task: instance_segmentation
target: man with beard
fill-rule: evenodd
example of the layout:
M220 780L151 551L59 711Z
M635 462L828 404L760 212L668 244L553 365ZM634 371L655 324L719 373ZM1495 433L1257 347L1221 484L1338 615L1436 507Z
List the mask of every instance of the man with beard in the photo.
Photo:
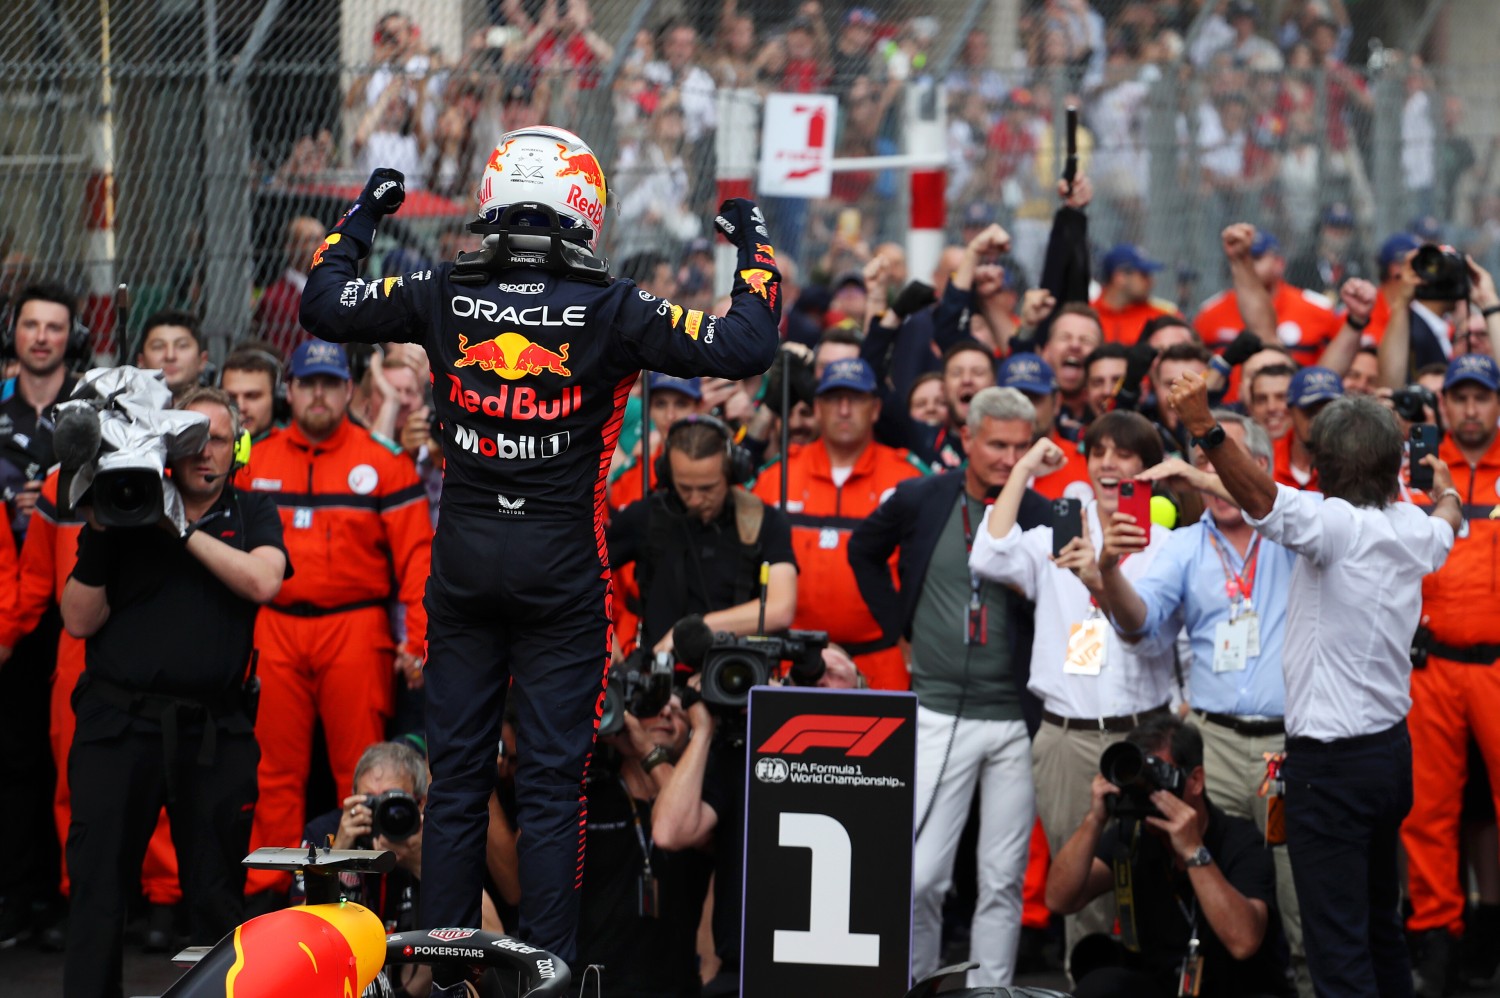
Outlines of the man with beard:
M1069 441L1077 441L1089 419L1084 361L1103 341L1103 331L1097 313L1086 305L1071 303L1061 307L1051 325L1047 341L1040 354L1054 372L1061 397L1061 404L1057 418L1058 431Z
M1426 667L1411 674L1412 709L1408 718L1415 771L1412 809L1401 831L1408 858L1409 892L1413 907L1406 928L1417 940L1416 965L1422 981L1421 995L1444 995L1455 982L1455 961L1465 922L1465 896L1460 876L1460 826L1470 740L1477 744L1491 773L1500 772L1500 729L1488 722L1500 701L1500 673L1493 667L1500 659L1500 616L1475 609L1493 605L1495 553L1500 522L1490 518L1500 482L1500 444L1496 430L1500 417L1500 369L1492 357L1470 353L1449 363L1441 401L1450 433L1440 446L1439 457L1450 466L1468 529L1459 536L1444 566L1424 579L1422 612L1426 633L1419 631L1418 640L1427 650ZM1494 940L1494 910L1476 926Z

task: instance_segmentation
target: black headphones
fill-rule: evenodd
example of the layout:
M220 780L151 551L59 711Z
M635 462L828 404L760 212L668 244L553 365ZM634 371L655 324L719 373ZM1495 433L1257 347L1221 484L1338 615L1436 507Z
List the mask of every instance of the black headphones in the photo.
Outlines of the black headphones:
M730 486L744 485L754 478L756 470L754 459L749 450L736 444L734 431L720 419L704 413L688 416L673 423L668 430L661 451L654 464L654 476L659 487L671 489L672 483L669 453L672 448L673 437L685 428L694 425L705 425L711 427L725 439L725 468Z
M19 297L10 303L0 315L0 360L16 359L16 334L20 308L30 301L55 301L49 295L29 295L24 290ZM68 301L57 302L68 307L71 322L64 359L70 366L88 361L91 356L92 333L78 315L77 309Z

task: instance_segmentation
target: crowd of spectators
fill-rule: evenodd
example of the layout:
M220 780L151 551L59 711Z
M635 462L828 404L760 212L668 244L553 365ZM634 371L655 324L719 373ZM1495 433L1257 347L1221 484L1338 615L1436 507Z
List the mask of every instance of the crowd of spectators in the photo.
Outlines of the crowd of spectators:
M806 217L804 252L785 262L782 356L764 377L735 382L642 375L611 468L612 550L648 543L627 512L646 493L670 508L670 439L689 417L713 417L750 477L728 475L706 523L733 524L737 484L780 509L777 568L795 566L795 597L779 592L776 619L829 632L835 684L916 690L920 699L915 965L922 970L971 956L974 985L1005 983L1055 954L1085 994L1165 994L1202 932L1210 994L1368 994L1409 971L1394 900L1402 895L1418 994L1440 996L1463 980L1490 980L1500 955L1500 855L1486 770L1500 764L1500 744L1484 714L1500 636L1485 615L1466 611L1494 600L1494 551L1487 537L1500 494L1500 196L1483 192L1462 222L1458 182L1478 161L1451 129L1462 109L1443 101L1410 59L1405 184L1418 210L1403 231L1366 238L1375 215L1355 122L1370 93L1343 61L1351 35L1340 0L1293 3L1279 26L1260 7L1223 2L1188 45L1186 7L1126 4L1108 21L1083 0L1046 0L1026 13L1026 50L1008 67L971 34L947 82L955 238L931 274L908 274L880 176L842 177L832 200ZM441 499L444 428L432 418L430 391L442 391L421 351L390 343L372 354L314 341L295 322L299 295L324 228L303 216L284 228L282 270L217 375L256 443L235 487L277 496L294 574L270 600L256 626L265 696L254 845L369 833L366 797L403 760L398 784L419 799L426 783L404 752L364 765L369 745L420 730L427 539ZM937 25L883 20L864 7L831 16L815 1L766 31L734 4L634 37L607 96L618 129L609 227L620 273L651 295L720 314L704 212L718 88L836 91L844 102L843 148L863 155L893 141L900 86L928 66ZM48 615L72 569L66 540L86 528L60 509L46 414L85 359L64 288L17 292L0 399L0 730L32 764L15 783L41 820L10 822L24 857L0 880L0 946L31 933L60 946L55 870L66 829L69 681L84 670L80 642ZM406 15L388 14L377 26L375 68L348 91L354 164L403 165L415 187L463 199L495 138L601 88L616 52L593 28L587 5L509 3L452 67L424 48ZM677 699L610 738L592 813L618 905L637 859L670 879L671 927L632 925L676 973L724 981L727 942L683 956L698 921L718 823L698 732L718 719ZM1306 649L1329 637L1288 604L1304 557L1317 565L1334 556L1309 536L1319 507L1354 509L1328 529L1377 531L1432 511L1431 536L1402 568L1408 591L1383 592L1373 674L1340 670L1309 700ZM1323 876L1296 869L1335 807L1308 814L1280 846L1268 825L1280 780L1292 809L1312 764L1275 767L1301 753L1377 745L1420 777L1394 782L1370 828L1360 908L1375 916L1352 929L1329 914L1329 870L1348 870L1350 855L1319 839ZM1216 207L1209 294L1157 293L1164 265L1138 244L1151 211L1146 94L1169 63L1192 75L1177 122L1179 176ZM1161 836L1143 868L1200 899L1202 920L1165 903L1140 938L1111 937L1119 912L1106 882L1122 847L1098 753L1125 739L1184 775L1176 802L1156 800ZM134 363L160 371L175 397L212 378L196 317L173 309L147 319ZM501 749L488 856L494 926L515 913L513 804ZM661 622L644 623L638 567L618 573L616 662L674 648ZM1057 185L1051 115L1073 94L1084 98L1086 174ZM150 944L171 943L176 894L154 843L143 867ZM1453 478L1422 487L1390 441L1431 424ZM276 182L315 177L339 157L331 136L308 137ZM1449 258L1459 290L1417 276L1412 259L1453 240L1471 256ZM725 448L718 430L689 434L681 459L714 465ZM285 878L253 875L248 911L286 904ZM1150 483L1153 524L1124 514L1122 482ZM660 797L670 804L653 843L623 832ZM1370 711L1315 715L1318 698L1376 698ZM432 264L398 253L371 264L392 276ZM1245 479L1219 478L1225 447L1243 447ZM605 917L582 945L628 949ZM968 821L985 847L977 868L961 862ZM970 687L969 645L985 645L986 681ZM419 851L400 851L409 882L420 883Z

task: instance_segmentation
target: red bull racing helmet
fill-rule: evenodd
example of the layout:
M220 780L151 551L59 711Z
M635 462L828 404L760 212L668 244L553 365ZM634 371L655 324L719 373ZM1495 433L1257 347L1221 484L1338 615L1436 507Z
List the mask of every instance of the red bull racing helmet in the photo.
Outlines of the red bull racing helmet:
M503 135L488 160L477 190L480 220L494 224L508 206L520 203L541 203L553 209L564 228L578 230L579 240L597 254L607 200L606 181L597 157L583 140L569 130L545 125L519 129Z

